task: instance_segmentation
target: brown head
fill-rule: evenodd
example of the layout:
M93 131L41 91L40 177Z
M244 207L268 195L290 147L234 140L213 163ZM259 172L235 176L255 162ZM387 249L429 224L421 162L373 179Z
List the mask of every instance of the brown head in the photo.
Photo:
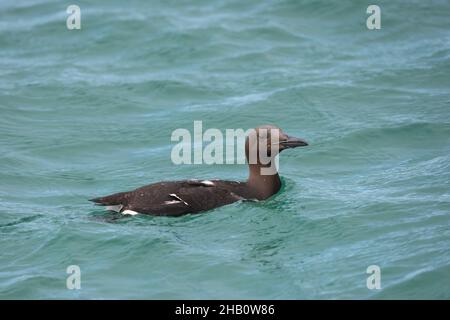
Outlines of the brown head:
M307 146L308 144L305 140L288 135L279 128L271 125L264 125L256 128L249 133L247 138L245 147L247 160L249 164L249 176L247 183L251 191L254 198L262 200L267 198L278 192L281 186L281 182L277 170L277 155L284 150L299 147Z
M247 161L251 164L256 164L262 166L270 166L270 162L281 152L284 150L299 147L308 146L308 143L303 139L291 136L285 133L278 127L271 125L263 125L256 128L250 132L246 140L245 148Z

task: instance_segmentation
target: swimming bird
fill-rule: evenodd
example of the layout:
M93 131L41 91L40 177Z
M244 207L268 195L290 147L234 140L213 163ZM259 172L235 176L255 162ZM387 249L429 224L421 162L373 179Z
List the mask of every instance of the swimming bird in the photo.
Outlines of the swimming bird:
M126 215L144 214L164 216L180 216L185 214L202 212L242 200L264 200L277 193L281 186L281 182L277 170L273 165L276 157L281 151L292 148L307 146L308 144L305 140L287 135L278 127L270 125L256 127L246 139L245 146L246 157L249 168L249 175L247 181L203 180L164 181L144 186L131 191L116 193L108 196L96 198L89 200L99 205L106 206L106 209L116 211Z

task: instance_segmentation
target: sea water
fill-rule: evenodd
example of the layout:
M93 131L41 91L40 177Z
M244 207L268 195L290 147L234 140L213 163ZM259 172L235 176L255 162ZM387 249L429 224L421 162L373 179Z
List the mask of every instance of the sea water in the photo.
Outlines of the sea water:
M80 9L81 29L67 29L67 2L52 0L0 1L0 299L98 299L121 298L167 299L234 298L261 299L335 299L450 298L450 1L377 1L381 16L381 29L367 28L367 1L212 1L75 1ZM205 128L251 128L266 123L278 125L289 134L307 139L309 147L284 151L279 160L283 187L277 195L263 202L240 202L201 214L175 218L144 216L122 217L87 202L89 198L132 189L152 182L193 178L246 180L246 165L175 165L171 160L171 133L178 128L192 129L195 120L202 121ZM380 289L369 286L370 266L379 266ZM69 285L72 267L78 265L80 290Z

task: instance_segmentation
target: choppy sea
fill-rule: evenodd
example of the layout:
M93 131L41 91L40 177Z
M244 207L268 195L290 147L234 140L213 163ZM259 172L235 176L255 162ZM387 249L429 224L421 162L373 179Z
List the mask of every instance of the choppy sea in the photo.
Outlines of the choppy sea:
M381 10L381 30L369 30L366 25L368 1L209 1L75 1L81 10L81 30L67 30L67 2L53 0L0 1L0 299L198 299L202 298L291 299L450 299L450 1L376 1ZM245 165L174 165L170 158L172 148L171 133L178 128L192 129L194 120L202 120L204 128L250 128L267 123L276 124L290 134L306 138L310 147L283 152L279 164L284 188L269 201L237 203L202 214L177 218L138 216L122 218L92 205L86 199L134 188L157 181L190 178L244 180L248 174ZM66 288L67 266L78 265L81 271L81 290L70 290ZM381 290L367 288L368 266L380 266Z

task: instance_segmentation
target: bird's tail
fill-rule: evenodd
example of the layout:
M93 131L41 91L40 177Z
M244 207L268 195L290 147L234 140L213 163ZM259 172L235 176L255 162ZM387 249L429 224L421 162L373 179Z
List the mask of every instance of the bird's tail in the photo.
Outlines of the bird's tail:
M106 206L117 205L124 205L124 207L127 203L127 192L120 192L122 193L118 193L103 197L96 198L90 199L88 200L97 204L98 205Z

